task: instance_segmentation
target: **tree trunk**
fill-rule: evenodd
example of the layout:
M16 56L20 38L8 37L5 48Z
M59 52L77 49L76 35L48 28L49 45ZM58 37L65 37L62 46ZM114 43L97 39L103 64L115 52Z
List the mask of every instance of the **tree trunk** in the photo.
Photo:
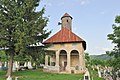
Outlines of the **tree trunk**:
M12 72L13 64L14 53L11 53L10 56L8 67L8 68L6 76L9 77L7 76L12 76Z

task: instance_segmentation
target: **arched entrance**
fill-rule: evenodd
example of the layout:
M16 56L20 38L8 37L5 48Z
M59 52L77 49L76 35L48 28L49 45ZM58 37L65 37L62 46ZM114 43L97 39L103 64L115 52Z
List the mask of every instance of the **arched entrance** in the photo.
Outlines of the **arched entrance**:
M70 61L70 66L76 70L79 70L79 52L76 50L72 50L70 54L70 58L71 62Z
M60 72L65 71L66 70L67 62L67 52L65 50L61 50L59 56L60 57L59 60Z

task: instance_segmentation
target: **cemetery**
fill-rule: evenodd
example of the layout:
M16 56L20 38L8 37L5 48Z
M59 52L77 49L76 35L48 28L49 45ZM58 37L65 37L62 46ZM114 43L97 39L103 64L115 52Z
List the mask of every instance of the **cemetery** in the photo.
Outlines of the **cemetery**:
M49 0L0 0L0 80L120 80L120 15L115 15L119 13L117 8L120 2L118 1L108 1L110 2L99 0L92 0L94 1L88 0L60 0L62 1L54 0L55 1ZM110 44L106 41L111 40ZM73 18L70 14L75 15ZM114 22L113 21L113 16L115 17ZM64 15L60 17L61 13ZM109 5L106 7L106 3Z

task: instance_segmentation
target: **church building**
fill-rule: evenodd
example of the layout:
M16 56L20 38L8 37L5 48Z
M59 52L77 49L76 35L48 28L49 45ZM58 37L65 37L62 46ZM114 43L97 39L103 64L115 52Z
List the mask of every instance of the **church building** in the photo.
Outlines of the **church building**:
M49 46L46 50L45 58L45 62L44 71L50 72L65 73L84 73L86 68L85 65L85 56L84 52L86 49L86 42L81 38L74 33L72 31L72 20L73 18L67 13L65 13L61 18L61 30L59 31L51 37L47 39L47 40L42 43L45 45L49 45Z

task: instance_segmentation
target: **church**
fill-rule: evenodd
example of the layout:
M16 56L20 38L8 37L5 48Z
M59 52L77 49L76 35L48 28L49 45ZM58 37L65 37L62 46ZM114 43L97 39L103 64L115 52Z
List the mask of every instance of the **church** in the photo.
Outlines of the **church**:
M81 38L74 33L72 31L72 20L73 18L67 13L65 13L61 18L61 27L60 31L59 31L55 34L43 42L44 45L48 45L50 46L46 49L45 58L45 62L44 71L49 72L66 73L84 73L86 69L85 64L85 56L84 52L86 49L86 42Z

